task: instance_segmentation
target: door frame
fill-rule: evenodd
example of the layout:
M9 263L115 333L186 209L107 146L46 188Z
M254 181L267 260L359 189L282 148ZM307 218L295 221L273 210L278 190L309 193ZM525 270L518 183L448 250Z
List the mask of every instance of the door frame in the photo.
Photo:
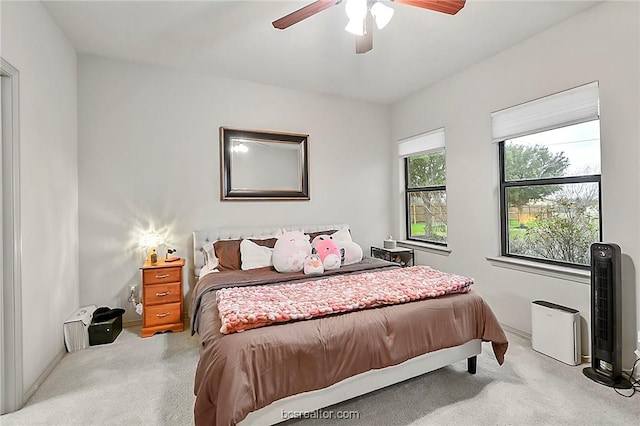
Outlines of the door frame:
M2 87L2 140L1 144L2 154L2 174L1 197L3 206L2 225L2 256L0 260L2 267L2 284L0 288L0 303L2 303L2 324L0 332L1 345L0 358L0 414L16 411L24 405L23 376L22 281L21 270L21 257L22 249L20 203L20 149L19 126L19 71L5 60L0 57L0 83Z

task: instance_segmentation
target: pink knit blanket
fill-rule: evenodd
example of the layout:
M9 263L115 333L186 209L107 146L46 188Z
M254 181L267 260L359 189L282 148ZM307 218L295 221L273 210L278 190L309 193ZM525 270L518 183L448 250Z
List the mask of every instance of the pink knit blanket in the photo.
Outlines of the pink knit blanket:
M222 323L220 333L227 334L294 320L301 320L386 305L397 304L455 293L467 293L474 279L435 270L426 266L413 266L413 267L348 275L337 275L317 280L286 284L250 286L218 289L216 296L219 313Z

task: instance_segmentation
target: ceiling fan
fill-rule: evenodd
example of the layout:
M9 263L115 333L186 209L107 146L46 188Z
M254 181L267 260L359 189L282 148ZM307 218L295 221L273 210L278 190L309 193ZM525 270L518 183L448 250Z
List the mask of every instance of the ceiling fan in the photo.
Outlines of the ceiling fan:
M389 22L394 12L393 9L376 0L346 0L345 11L350 20L345 29L356 35L356 54L365 53L373 49L373 28L374 22L380 30ZM283 30L301 21L342 2L344 0L317 0L312 3L285 16L273 22L274 28ZM466 0L390 0L399 3L422 8L453 15L460 11L465 5Z

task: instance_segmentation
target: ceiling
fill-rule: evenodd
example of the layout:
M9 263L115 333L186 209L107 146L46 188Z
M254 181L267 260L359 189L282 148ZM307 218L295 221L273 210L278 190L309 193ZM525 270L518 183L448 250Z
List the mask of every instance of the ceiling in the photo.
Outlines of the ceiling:
M273 29L271 22L311 2L305 1L64 1L42 2L79 53L96 55L128 61L208 72L215 75L379 103L391 103L449 76L598 3L594 1L503 1L469 0L460 12L453 16L386 1L396 11L387 28L374 31L374 50L356 56L354 36L343 30L347 21L343 4L332 7L285 30Z

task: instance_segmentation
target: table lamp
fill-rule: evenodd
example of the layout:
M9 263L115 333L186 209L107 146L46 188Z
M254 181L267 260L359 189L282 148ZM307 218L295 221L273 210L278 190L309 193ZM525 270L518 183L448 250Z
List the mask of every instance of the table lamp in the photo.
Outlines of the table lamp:
M158 258L157 253L157 249L159 245L164 243L164 238L156 233L147 233L142 236L140 243L140 245L146 248L147 252L147 262L151 265L156 265Z

